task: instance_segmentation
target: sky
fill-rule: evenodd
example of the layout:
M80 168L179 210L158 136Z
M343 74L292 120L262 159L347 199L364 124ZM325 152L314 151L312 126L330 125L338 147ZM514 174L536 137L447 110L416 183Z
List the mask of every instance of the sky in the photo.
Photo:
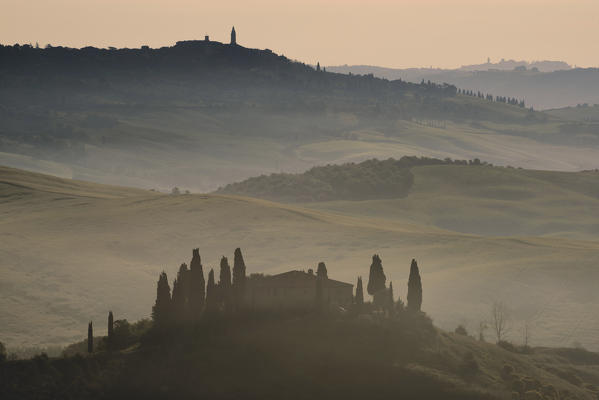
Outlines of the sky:
M28 43L44 45L113 47L170 46L179 40L200 39L209 34L212 40L228 41L231 27L235 25L239 44L247 47L266 48L303 62L323 65L362 64L401 68L414 67L429 67L454 68L464 65L504 59L528 60L560 60L582 67L599 67L599 0L272 0L229 0L0 0L0 44Z

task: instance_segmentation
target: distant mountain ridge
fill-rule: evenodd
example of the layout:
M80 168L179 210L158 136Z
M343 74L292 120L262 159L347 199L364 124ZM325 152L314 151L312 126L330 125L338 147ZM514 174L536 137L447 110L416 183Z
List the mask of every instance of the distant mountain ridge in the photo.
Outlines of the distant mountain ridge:
M512 70L516 68L535 69L541 72L552 72L560 70L568 70L573 68L569 64L563 61L557 61L545 60L528 62L523 60L518 61L510 59L510 60L501 59L499 62L493 63L489 60L485 63L479 64L463 65L457 70L468 71L501 70Z
M523 61L508 60L497 63L491 63L463 66L457 69L417 68L399 69L362 65L327 66L327 70L334 72L368 75L393 80L401 80L409 82L420 82L424 80L439 83L445 82L466 90L479 91L497 96L513 97L525 100L527 105L531 105L536 109L550 109L566 107L584 103L593 104L599 103L599 68L573 68L562 61L544 61L528 63Z

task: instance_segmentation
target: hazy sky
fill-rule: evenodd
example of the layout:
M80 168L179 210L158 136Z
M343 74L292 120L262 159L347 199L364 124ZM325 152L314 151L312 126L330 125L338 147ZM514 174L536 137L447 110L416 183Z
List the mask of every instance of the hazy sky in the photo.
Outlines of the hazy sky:
M465 64L485 62L488 56L494 61L504 58L535 60L545 59L560 60L586 67L599 65L599 0L302 0L253 1L225 0L0 0L0 44L35 43L79 47L90 45L101 47L138 47L145 44L155 47L171 45L178 40L200 38L207 34L214 40L227 41L231 26L235 24L239 43L247 47L268 48L294 59L327 65L346 64L365 64L395 67L455 67Z

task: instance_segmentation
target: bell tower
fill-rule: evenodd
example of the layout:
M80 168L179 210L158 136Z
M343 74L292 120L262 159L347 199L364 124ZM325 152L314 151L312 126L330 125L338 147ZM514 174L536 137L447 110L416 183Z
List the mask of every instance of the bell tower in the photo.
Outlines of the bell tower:
M231 33L231 38L230 43L231 45L235 45L237 44L236 39L236 32L234 27L233 26Z

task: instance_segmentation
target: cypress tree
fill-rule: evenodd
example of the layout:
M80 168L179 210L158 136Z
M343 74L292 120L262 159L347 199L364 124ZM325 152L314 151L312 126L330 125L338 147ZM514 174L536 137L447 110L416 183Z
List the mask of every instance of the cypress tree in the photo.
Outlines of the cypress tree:
M175 278L173 282L172 293L172 308L173 316L172 314L173 319L177 322L181 322L184 318L185 313L184 309L185 303L184 305L183 291L179 279Z
M404 303L398 295L398 298L395 304L395 309L397 313L402 313L400 312L404 311L405 307Z
M317 269L317 277L324 279L328 279L328 274L326 266L324 262L319 262Z
M246 268L242 254L240 248L236 248L234 254L233 280L232 284L233 288L234 300L236 309L238 310L243 307L243 305L245 298L246 272Z
M93 351L93 326L91 320L88 325L88 341L87 339L88 353L90 353L90 355Z
M356 305L361 306L363 305L364 301L363 289L362 278L358 277L356 289L355 302Z
M202 264L198 248L192 250L192 259L190 263L188 298L189 310L192 320L198 320L205 306L206 290Z
M113 315L112 311L109 311L108 318L108 343L109 347L112 347L112 343L114 339L113 332L114 324Z
M223 306L226 311L230 311L232 304L231 281L231 269L228 262L227 258L223 256L221 259L220 268L220 275L218 293Z
M367 289L368 293L374 297L374 304L378 306L384 306L386 301L385 300L384 291L386 287L386 277L383 270L382 262L379 256L375 254L372 259L372 263L370 267L369 281L368 282Z
M208 276L208 280L206 288L206 311L212 312L218 309L218 303L217 288L215 282L214 273L214 269L210 269Z
M416 311L420 311L422 303L422 289L421 278L419 273L419 269L417 263L414 258L411 263L409 279L408 283L407 306L409 310Z
M170 313L171 297L167 274L163 271L160 275L157 285L157 295L155 303L152 310L152 317L156 326L162 327L166 325L170 318Z
M174 320L180 322L184 321L187 317L188 313L189 271L186 264L184 262L180 267L177 276L173 282L172 295L172 315Z
M392 282L390 282L388 291L388 295L387 308L390 316L392 316L394 312L394 305L395 305L393 289Z

